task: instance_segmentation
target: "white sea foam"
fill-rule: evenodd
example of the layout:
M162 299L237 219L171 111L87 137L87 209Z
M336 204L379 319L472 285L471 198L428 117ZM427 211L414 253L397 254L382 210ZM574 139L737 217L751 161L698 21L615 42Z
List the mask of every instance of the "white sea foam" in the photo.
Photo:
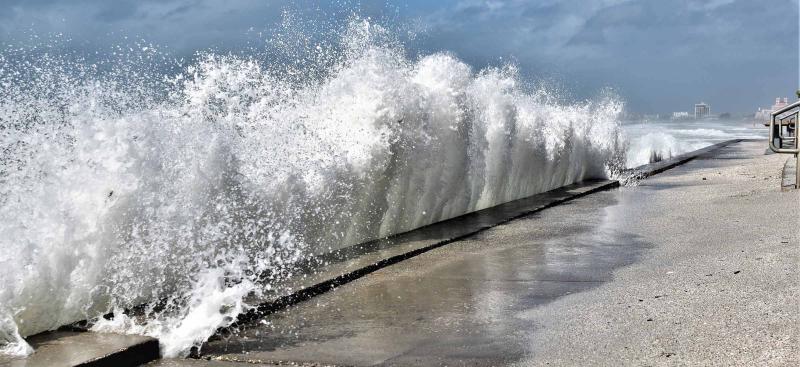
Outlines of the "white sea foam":
M700 128L696 128L694 129L677 129L673 130L675 133L694 137L719 138L728 138L733 136L733 134L718 129Z
M754 126L749 121L718 120L710 121L701 120L685 122L661 121L624 125L623 130L629 145L627 153L627 166L631 168L669 158L695 150L700 149L725 140L742 138L749 139L763 139L766 135L766 129Z
M385 29L358 19L343 33L339 57L314 78L300 78L283 65L255 58L206 54L177 76L165 80L142 66L122 64L109 74L88 62L7 51L0 58L0 243L0 343L5 353L24 354L31 352L21 337L115 311L114 320L99 319L94 330L146 333L160 338L165 356L183 355L248 308L244 296L281 284L293 262L340 247L410 229L592 177L605 177L624 166L624 150L617 119L622 104L610 96L573 105L558 102L545 89L524 89L513 66L475 71L453 56L442 52L411 60L395 42L384 42ZM125 317L121 311L146 304L140 315ZM146 62L154 55L145 51L137 56Z
M631 139L629 148L627 154L627 163L628 167L635 167L667 159L677 155L708 146L710 143L703 141L688 141L679 139L669 133L655 130L657 132L648 133L642 136Z

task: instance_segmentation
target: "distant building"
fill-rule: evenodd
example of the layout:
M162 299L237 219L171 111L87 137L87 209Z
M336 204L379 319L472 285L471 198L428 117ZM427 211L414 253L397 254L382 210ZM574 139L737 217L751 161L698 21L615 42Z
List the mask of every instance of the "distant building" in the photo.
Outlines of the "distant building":
M788 98L784 97L785 98L777 98L775 99L775 103L772 107L773 112L778 110L788 105Z
M689 112L673 112L672 115L671 119L674 120L685 120L690 118Z
M788 98L783 98L777 97L779 98L775 98L775 103L770 107L763 108L759 108L755 115L754 120L761 122L768 124L771 118L771 113L780 109L788 105Z
M767 123L770 119L772 110L769 108L763 108L759 107L758 111L755 113L754 120L758 121L759 122Z
M709 116L710 114L710 107L707 103L702 102L694 105L694 111L695 119L701 119Z
M658 120L661 118L660 114L644 114L643 116L643 120L649 120L653 121L654 120Z

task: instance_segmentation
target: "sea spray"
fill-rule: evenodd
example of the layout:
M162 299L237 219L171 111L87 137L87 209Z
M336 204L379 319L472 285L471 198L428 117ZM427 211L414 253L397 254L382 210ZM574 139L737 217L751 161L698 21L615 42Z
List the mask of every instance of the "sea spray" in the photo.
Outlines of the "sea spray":
M611 95L575 104L560 103L546 89L529 89L522 85L515 66L475 70L447 52L409 59L399 43L386 41L386 29L358 18L350 23L324 72L315 69L312 77L298 77L303 71L265 58L206 53L173 77L123 60L109 72L89 62L48 56L33 65L0 58L0 249L0 321L0 343L5 339L4 351L29 353L21 337L83 319L96 320L95 330L140 333L159 337L165 356L184 355L249 307L244 298L281 285L297 261L335 249L414 228L593 177L606 177L624 167L624 145L616 119L622 104ZM111 321L100 317L112 310L116 315ZM123 312L139 306L137 315Z
M676 121L653 121L645 123L631 123L623 126L628 145L626 161L629 168L633 168L638 166L663 160L709 146L730 139L764 139L766 134L764 130L752 125L748 120L701 120L688 122Z

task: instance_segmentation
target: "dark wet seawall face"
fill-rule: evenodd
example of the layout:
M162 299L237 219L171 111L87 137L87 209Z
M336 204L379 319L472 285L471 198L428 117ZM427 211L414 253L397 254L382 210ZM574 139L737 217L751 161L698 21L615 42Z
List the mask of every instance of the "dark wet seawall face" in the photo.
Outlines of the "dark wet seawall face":
M239 335L207 343L202 354L215 355L248 352L247 358L269 360L286 360L349 364L471 364L488 365L516 361L529 354L527 338L538 327L530 321L516 316L524 311L572 293L584 291L611 279L613 270L634 262L648 244L624 231L626 209L619 203L630 199L625 189L598 193L489 230L469 239L453 243L388 268L294 307L266 318L267 325L245 327Z

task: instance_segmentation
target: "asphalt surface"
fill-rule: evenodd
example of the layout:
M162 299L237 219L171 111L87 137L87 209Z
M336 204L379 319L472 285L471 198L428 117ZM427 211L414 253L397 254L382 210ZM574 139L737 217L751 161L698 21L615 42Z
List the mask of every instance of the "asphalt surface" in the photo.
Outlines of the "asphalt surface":
M237 335L210 342L201 350L205 358L253 363L292 363L322 365L698 365L800 365L800 247L798 243L800 191L780 192L780 181L784 155L764 155L764 142L744 142L722 149L718 154L691 162L628 187L596 193L485 231L383 269L252 324Z

